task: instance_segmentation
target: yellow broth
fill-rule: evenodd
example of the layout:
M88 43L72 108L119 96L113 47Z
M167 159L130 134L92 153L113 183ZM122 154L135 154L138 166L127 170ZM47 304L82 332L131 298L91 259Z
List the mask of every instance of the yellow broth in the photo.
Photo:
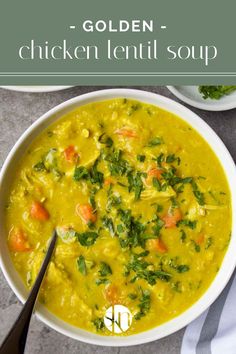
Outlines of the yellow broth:
M197 301L210 285L220 266L230 238L231 224L231 196L224 172L217 158L205 140L185 122L173 114L154 106L126 99L114 99L80 107L63 117L51 126L36 139L25 154L17 169L9 197L9 201L6 211L6 220L9 233L8 242L14 265L29 289L33 285L53 229L57 228L59 239L40 294L40 299L50 311L70 324L103 335L113 335L104 325L105 311L115 304L125 305L131 312L133 317L131 326L123 335L135 334L159 325L179 315Z

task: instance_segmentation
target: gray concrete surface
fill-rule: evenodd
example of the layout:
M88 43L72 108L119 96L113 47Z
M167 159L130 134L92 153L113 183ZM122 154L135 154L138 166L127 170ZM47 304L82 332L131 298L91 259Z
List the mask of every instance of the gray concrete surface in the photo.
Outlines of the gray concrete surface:
M44 113L56 105L68 99L80 94L104 88L102 87L75 87L59 92L38 94L16 92L0 89L0 166L2 165L8 153L15 142L29 125ZM56 332L43 324L34 317L31 323L26 350L26 354L117 354L129 354L133 353L140 354L179 354L184 330L178 332L161 340L135 347L119 348L108 348L89 345L81 343L66 337ZM236 125L236 110L232 110L225 112L208 112L192 108L197 113L217 132L227 146L233 157L236 161L236 145L235 141ZM0 271L0 342L1 342L20 310L21 305L8 285ZM165 87L157 86L155 87L137 87L140 89L155 92L174 99L178 101Z

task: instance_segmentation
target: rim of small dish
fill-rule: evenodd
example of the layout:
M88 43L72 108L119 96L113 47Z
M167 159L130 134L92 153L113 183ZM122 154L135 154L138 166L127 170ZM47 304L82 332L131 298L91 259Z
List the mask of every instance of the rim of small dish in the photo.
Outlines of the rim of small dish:
M179 86L166 86L173 95L174 95L182 101L193 107L209 111L225 111L230 110L236 108L236 101L235 94L232 98L232 101L227 102L223 102L215 100L211 100L211 104L206 101L199 102L196 100L192 99L185 95L176 88ZM230 96L229 94L228 99Z
M54 92L64 90L72 87L74 86L69 86L51 85L46 86L42 85L37 85L33 86L28 85L22 86L17 86L11 85L13 86L0 86L1 88L12 91L28 93L41 93Z

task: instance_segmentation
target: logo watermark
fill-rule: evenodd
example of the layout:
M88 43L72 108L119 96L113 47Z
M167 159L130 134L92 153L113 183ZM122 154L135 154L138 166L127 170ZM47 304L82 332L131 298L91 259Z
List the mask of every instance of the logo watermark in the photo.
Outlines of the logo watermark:
M128 308L122 305L115 305L110 307L106 310L106 312L104 318L104 323L107 329L113 333L118 334L122 333L128 330L131 325L132 321L132 315Z

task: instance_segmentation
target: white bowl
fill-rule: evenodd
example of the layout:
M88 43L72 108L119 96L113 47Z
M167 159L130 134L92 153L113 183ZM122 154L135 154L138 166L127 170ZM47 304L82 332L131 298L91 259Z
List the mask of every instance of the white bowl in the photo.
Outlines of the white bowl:
M28 86L2 86L0 87L8 90L21 92L34 93L42 93L58 91L64 90L68 88L70 88L73 86L44 86L40 85L36 86L32 86L26 85Z
M166 86L172 93L174 95L181 100L186 103L194 107L205 110L212 111L224 111L236 108L236 91L224 96L218 100L207 98L209 99L204 99L198 90L198 86L190 86L187 85L183 86Z
M79 96L65 102L52 109L40 118L22 135L9 154L3 166L0 176L0 220L1 228L0 243L1 247L0 264L3 272L10 286L22 303L24 303L28 294L20 277L14 267L9 254L6 241L7 236L4 224L4 208L6 200L17 163L24 153L27 148L39 133L60 117L79 106L92 102L120 97L125 97L129 99L134 99L158 106L175 114L180 117L198 131L213 149L221 162L228 180L232 196L233 221L232 228L232 237L221 267L210 287L196 303L183 313L177 317L159 326L152 329L135 335L119 337L117 336L102 336L94 334L70 325L60 319L51 313L42 305L38 304L36 310L36 314L39 319L47 325L61 333L78 340L88 343L106 346L127 346L140 344L156 340L173 333L187 325L196 318L211 305L221 292L226 285L232 274L236 264L236 258L235 254L236 246L236 225L235 221L236 203L236 189L235 185L236 177L236 171L234 163L227 149L221 140L205 122L190 110L180 104L165 97L156 94L143 91L127 89L110 89L90 93Z

